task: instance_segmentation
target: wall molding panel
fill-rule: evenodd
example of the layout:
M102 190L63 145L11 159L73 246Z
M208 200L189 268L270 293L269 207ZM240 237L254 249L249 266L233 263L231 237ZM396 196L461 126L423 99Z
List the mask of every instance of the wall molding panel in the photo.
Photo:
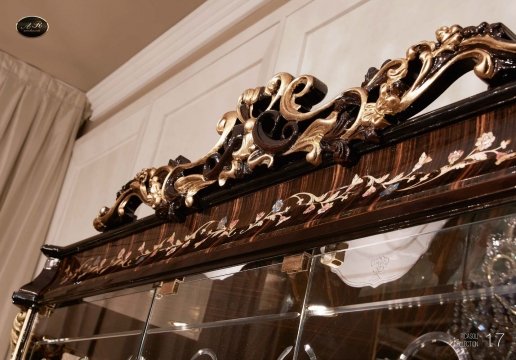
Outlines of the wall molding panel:
M88 222L84 220L86 214L97 211L97 201L111 201L113 196L112 189L117 187L128 177L132 176L133 164L136 153L137 140L142 124L146 122L150 109L150 105L120 121L108 121L97 128L93 133L83 137L76 142L52 222L45 243L67 244L96 233Z
M264 6L272 0L226 0L222 1L208 1L193 12L137 54L87 93L89 99L92 104L93 114L93 120L104 115L140 89L144 87L202 47L247 16Z

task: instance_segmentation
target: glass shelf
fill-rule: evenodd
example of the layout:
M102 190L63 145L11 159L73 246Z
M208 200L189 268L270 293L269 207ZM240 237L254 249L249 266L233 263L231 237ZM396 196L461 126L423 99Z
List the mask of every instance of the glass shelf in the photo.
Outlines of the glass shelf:
M266 315L261 315L249 317L232 319L209 322L194 324L190 324L182 323L184 324L174 323L178 325L161 328L148 329L147 334L152 334L172 332L178 332L197 329L203 329L227 326L254 324L273 321L292 319L298 318L301 314L297 312L289 312L289 313Z
M396 310L406 308L420 307L423 305L433 305L438 304L443 305L451 302L460 301L472 301L485 300L497 296L504 296L511 295L516 293L516 283L510 285L500 286L492 288L486 288L470 290L465 290L460 292L437 294L407 298L392 300L387 300L361 304L340 306L330 308L320 305L309 305L307 311L307 316L318 316L329 317L352 312L388 309L389 310Z

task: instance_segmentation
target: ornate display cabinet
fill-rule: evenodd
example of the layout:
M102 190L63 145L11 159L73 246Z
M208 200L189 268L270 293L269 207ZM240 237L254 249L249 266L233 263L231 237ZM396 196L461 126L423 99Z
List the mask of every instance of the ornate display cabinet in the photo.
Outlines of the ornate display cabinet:
M325 84L309 74L295 78L287 73L276 74L266 86L243 91L235 111L226 112L216 126L221 139L203 158L192 162L181 156L161 167L144 169L120 189L113 206L102 208L93 225L103 233L66 247L43 245L42 252L49 258L40 275L13 295L14 303L21 308L13 330L13 359L255 359L516 359L516 201L516 36L502 24L482 24L475 27L445 26L436 32L436 41L422 42L409 48L404 58L386 61L379 69L370 68L361 86L344 91L333 100L320 104L326 93ZM459 77L470 70L486 85L487 91L422 115L421 111ZM136 221L134 211L142 202L155 209L155 215Z

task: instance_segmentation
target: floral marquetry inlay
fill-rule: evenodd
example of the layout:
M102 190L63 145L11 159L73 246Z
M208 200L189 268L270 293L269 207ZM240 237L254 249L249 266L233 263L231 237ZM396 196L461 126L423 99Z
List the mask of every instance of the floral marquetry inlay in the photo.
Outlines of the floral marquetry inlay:
M505 162L516 158L516 152L510 149L511 139L499 139L491 132L485 132L477 138L472 149L455 149L443 158L445 163L434 165L433 155L423 151L414 163L407 167L408 171L382 174L378 176L367 174L354 174L349 182L332 190L317 194L310 192L298 192L282 199L276 199L265 209L258 209L251 217L251 221L243 221L237 216L222 215L218 218L205 222L182 237L173 232L170 236L163 237L157 242L143 242L135 249L129 247L120 249L114 258L103 258L95 256L86 259L77 267L67 264L60 284L74 283L89 277L136 266L144 262L160 260L168 261L188 248L198 250L213 242L225 241L237 238L253 236L265 228L272 229L282 226L295 225L297 218L300 214L309 216L313 219L324 216L328 212L332 211L334 215L345 209L348 203L357 199L371 200L402 194L438 181L445 175L460 170L464 170L476 164L488 163L497 166Z
M217 124L217 131L221 137L215 146L202 158L192 162L182 157L170 161L169 165L144 170L122 188L113 207L103 207L94 222L96 230L103 231L135 220L134 211L142 202L153 207L157 215L168 220L185 218L187 208L195 205L199 192L215 192L229 183L248 178L261 166L273 171L288 163L303 161L318 167L324 162L350 164L354 158L352 144L378 141L384 128L404 121L424 108L445 90L457 78L469 70L492 87L511 81L516 70L516 36L503 25L482 23L478 26L463 28L457 25L437 29L435 41L424 41L410 47L403 58L387 61L380 69L370 68L362 86L345 90L334 99L316 108L312 108L323 100L327 92L326 85L312 75L303 75L296 78L287 73L278 73L264 86L245 90L239 99L235 110L227 112ZM432 179L430 175L424 179L417 179L412 174L398 174L394 177L364 178L368 188L362 196L368 196L381 189L386 194L393 191L403 191L400 181L416 186ZM490 140L487 133L486 138L481 140L475 152L465 156L460 148L450 155L449 169L483 160L485 147ZM423 156L417 167L423 166L431 158Z

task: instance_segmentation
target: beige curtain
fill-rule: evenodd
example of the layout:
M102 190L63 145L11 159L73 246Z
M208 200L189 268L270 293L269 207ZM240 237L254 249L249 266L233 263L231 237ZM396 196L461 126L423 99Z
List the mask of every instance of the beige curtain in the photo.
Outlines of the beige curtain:
M12 322L18 310L11 302L12 292L31 280L40 253L39 248L44 242L50 223L71 154L73 145L78 129L88 113L89 107L85 94L53 78L49 75L0 51L0 292L0 357L8 352L9 337Z

